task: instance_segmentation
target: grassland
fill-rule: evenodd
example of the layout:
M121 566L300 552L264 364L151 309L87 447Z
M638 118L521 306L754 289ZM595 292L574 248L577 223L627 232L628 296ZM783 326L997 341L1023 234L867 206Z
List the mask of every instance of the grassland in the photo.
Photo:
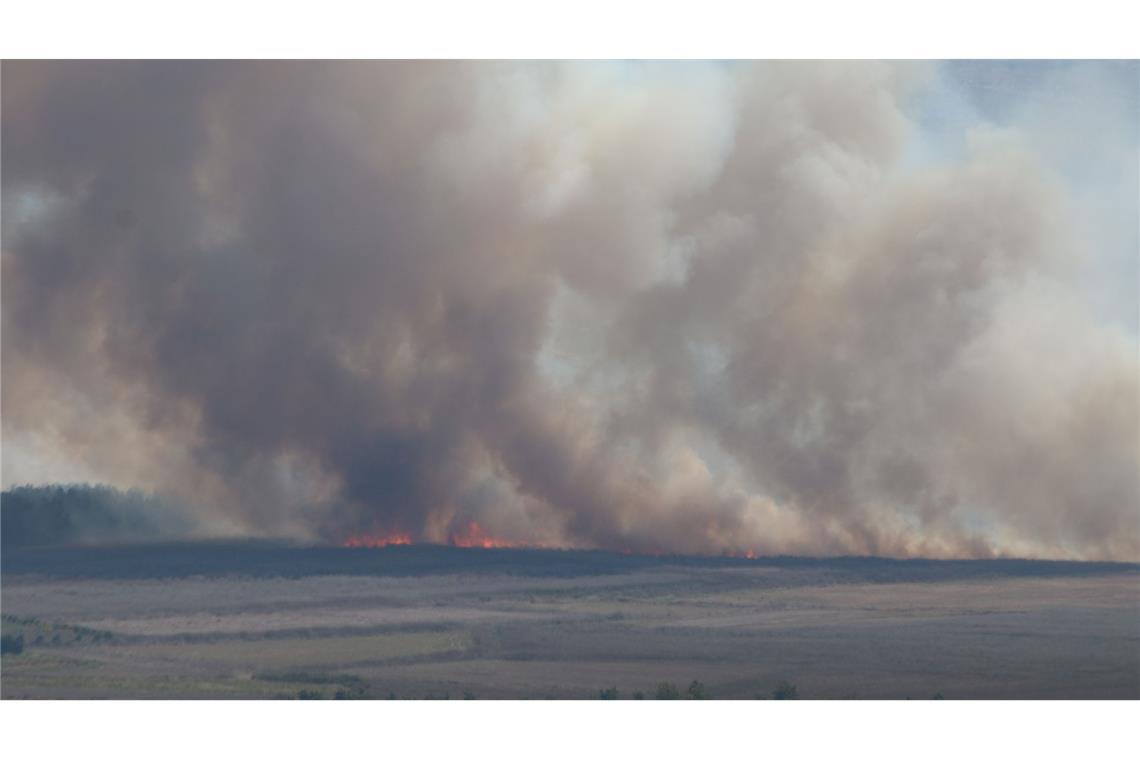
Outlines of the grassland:
M696 679L714 699L769 697L781 680L795 684L801 698L1140 698L1140 567L1054 563L898 563L876 560L698 560L691 558L629 558L599 553L482 551L415 547L356 551L290 547L210 546L170 549L6 551L1 582L5 633L24 637L24 653L4 655L0 675L2 698L598 698L600 690L616 688L618 697L652 696L660 682L676 683L681 692Z

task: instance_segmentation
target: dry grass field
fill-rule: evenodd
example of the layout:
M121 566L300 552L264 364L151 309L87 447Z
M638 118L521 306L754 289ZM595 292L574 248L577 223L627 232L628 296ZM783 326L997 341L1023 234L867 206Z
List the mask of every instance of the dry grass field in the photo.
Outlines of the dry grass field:
M873 560L696 560L692 558L631 558L600 553L486 551L419 547L373 550L236 547L186 547L173 552L135 550L11 551L4 556L2 595L5 634L23 636L24 652L3 656L0 683L3 698L597 698L602 689L616 688L619 698L654 697L660 682L674 683L681 692L698 680L710 698L770 698L779 681L794 683L800 698L1140 698L1140 569L1135 566L992 562L914 563Z

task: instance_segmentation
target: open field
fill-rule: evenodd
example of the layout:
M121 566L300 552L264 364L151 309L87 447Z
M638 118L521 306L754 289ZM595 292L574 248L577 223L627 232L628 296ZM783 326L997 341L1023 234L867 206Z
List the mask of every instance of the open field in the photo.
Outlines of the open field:
M2 596L5 634L23 635L25 651L2 657L2 698L354 698L596 698L600 690L615 686L623 699L642 691L649 699L663 680L684 689L695 679L715 698L769 697L779 680L791 681L803 698L1140 698L1140 566L1030 562L896 562L884 560L747 560L624 556L607 553L396 547L380 550L320 549L244 543L108 549L11 549L3 554Z

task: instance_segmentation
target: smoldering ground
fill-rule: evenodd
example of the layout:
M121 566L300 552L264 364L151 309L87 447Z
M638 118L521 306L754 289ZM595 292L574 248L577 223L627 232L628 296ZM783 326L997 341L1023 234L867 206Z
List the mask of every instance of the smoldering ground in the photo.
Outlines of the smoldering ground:
M3 418L6 485L23 480L44 458L92 479L173 494L207 533L341 539L354 534L400 531L434 542L474 522L508 541L543 545L702 552L1140 558L1139 409L1136 330L1099 317L1076 273L1099 250L1073 219L1071 189L1043 164L1034 141L1016 129L971 128L958 155L916 162L914 103L937 77L932 65L863 63L663 64L431 63L11 62L3 66Z

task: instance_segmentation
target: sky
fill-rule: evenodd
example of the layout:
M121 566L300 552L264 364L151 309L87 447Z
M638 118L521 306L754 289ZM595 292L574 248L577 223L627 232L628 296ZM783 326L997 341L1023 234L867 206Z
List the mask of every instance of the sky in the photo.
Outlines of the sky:
M398 535L429 542L478 531L510 544L670 552L1140 560L1140 66L1134 62L117 62L3 63L2 484L89 482L152 491L199 534L284 537L329 542Z

